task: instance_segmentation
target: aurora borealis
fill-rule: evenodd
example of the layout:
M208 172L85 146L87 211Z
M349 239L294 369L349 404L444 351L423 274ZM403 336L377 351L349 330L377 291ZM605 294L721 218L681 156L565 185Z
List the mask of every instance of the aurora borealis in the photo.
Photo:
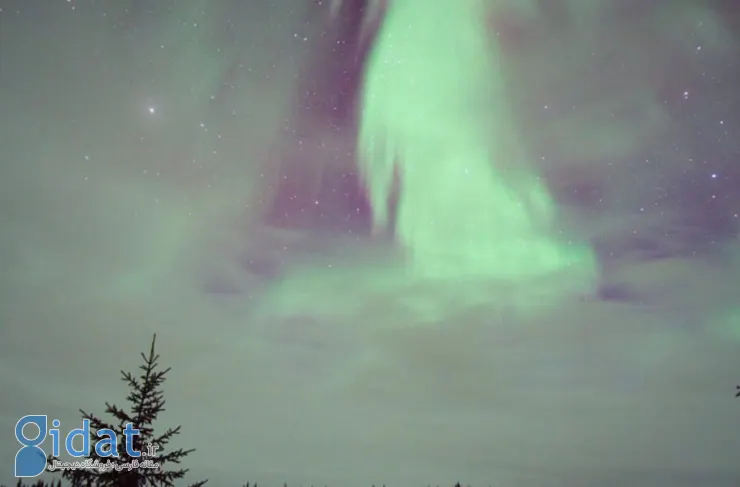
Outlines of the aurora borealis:
M383 22L370 17L364 39L353 28L363 22L363 0L346 0L333 15L323 1L81 0L37 2L10 0L0 4L0 387L0 423L10 428L24 413L52 414L71 424L81 408L98 410L121 395L117 371L131 368L156 331L163 365L172 365L163 425L183 424L182 446L198 448L185 467L212 484L367 486L454 485L548 486L603 485L722 487L736 485L740 445L734 388L740 379L737 302L740 204L737 8L722 0L621 1L395 0ZM12 460L0 461L0 482L12 483ZM16 446L7 441L0 457L11 460Z

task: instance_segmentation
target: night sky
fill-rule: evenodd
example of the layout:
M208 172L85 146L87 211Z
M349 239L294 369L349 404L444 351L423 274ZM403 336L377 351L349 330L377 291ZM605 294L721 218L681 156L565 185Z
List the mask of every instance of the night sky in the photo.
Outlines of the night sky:
M14 484L12 427L23 414L48 414L77 427L79 408L102 413L105 401L124 402L119 370L131 370L156 331L162 363L173 368L165 389L168 405L161 426L184 425L176 446L197 448L187 461L190 482L209 477L209 485L326 485L330 487L450 485L548 487L569 486L736 487L740 479L740 400L733 398L740 379L739 245L740 211L740 13L731 0L542 0L531 15L521 15L514 0L494 0L486 24L501 51L514 123L532 164L557 201L556 234L564 241L588 242L598 258L598 282L535 314L519 313L506 282L485 283L491 299L473 305L461 298L467 284L396 283L403 256L390 235L370 236L370 212L355 154L363 66L380 21L371 18L359 36L366 1L346 0L335 18L317 0L0 0L0 424L9 438L0 446L0 482ZM528 300L567 285L546 281L528 283Z

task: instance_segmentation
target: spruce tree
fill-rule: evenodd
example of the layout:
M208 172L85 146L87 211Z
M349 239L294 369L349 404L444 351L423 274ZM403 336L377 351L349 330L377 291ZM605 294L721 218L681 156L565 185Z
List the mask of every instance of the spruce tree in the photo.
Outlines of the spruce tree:
M61 472L62 477L71 483L73 487L173 487L176 480L183 479L188 469L169 469L168 465L178 464L195 449L166 451L171 439L180 433L180 426L168 429L161 434L155 434L153 424L164 410L165 400L163 396L162 385L170 368L159 370L159 356L155 351L156 333L152 340L148 355L140 353L144 363L139 366L140 374L137 378L130 372L121 371L122 379L131 390L126 399L129 405L128 411L106 402L106 414L112 416L112 421L106 421L93 414L80 410L83 418L90 421L91 441L92 446L98 438L95 434L99 429L109 429L115 432L117 437L118 457L102 458L92 449L90 458L104 464L109 461L116 466L128 465L136 460L140 464L147 461L159 466L154 468L118 468L65 470ZM145 453L139 458L133 458L127 452L123 432L129 422L139 434L133 437L133 450ZM201 487L208 481L204 480L191 485L190 487ZM152 451L153 456L143 456ZM49 462L56 460L49 456Z

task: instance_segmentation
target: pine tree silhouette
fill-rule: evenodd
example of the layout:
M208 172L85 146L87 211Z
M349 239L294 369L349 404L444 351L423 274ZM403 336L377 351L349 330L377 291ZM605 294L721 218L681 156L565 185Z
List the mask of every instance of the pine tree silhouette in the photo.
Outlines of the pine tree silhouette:
M90 421L91 438L93 446L98 438L94 433L101 429L110 429L116 433L118 443L117 448L119 457L104 458L91 451L90 458L104 464L110 460L113 465L121 466L130 464L135 461L140 463L148 461L159 466L154 468L121 468L65 470L61 472L62 477L71 483L72 487L174 487L174 480L183 479L189 469L167 469L168 464L180 464L183 458L192 453L194 449L165 451L172 438L180 433L181 426L170 428L160 435L154 433L153 424L164 409L165 401L161 387L170 368L159 370L159 355L155 353L156 333L152 340L148 355L140 353L144 363L138 367L142 371L137 378L129 372L121 371L122 379L131 390L126 399L130 406L129 412L106 402L106 414L113 416L115 423L105 421L90 413L80 410L82 417ZM131 457L126 450L124 429L129 422L140 434L133 437L133 449L146 454L150 451L154 452L153 456ZM191 485L190 487L201 487L208 481L204 480ZM49 463L55 459L49 456Z

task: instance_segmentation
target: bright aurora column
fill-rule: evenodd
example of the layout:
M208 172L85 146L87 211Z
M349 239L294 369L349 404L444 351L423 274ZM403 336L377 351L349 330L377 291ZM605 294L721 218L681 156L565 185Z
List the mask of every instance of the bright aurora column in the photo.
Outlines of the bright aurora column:
M551 234L555 208L547 189L529 165L507 102L500 53L486 30L485 0L389 0L385 18L366 66L359 136L360 165L372 204L374 230L380 231L389 224L388 201L395 175L401 180L395 231L397 242L407 250L411 272L416 277L445 279L470 278L530 279L575 265L592 267L591 252L559 241Z

